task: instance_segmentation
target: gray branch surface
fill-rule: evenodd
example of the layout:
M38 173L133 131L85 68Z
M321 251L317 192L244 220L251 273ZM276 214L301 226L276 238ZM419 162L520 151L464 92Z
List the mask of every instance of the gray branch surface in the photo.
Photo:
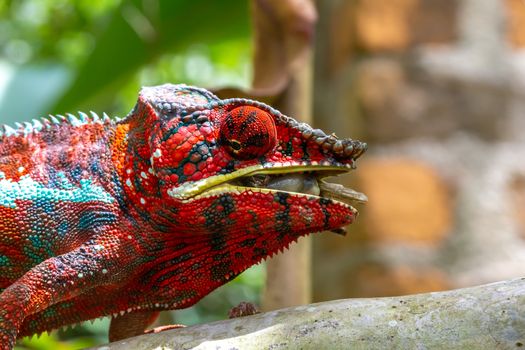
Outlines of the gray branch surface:
M525 277L471 288L398 297L339 300L283 309L251 316L182 328L128 339L96 348L100 350L135 349L331 349L509 349L525 348Z

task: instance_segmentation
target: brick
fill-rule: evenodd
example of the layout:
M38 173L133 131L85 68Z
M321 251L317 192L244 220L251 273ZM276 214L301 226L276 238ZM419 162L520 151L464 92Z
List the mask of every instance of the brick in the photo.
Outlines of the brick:
M383 1L366 0L356 1L341 1L327 0L318 3L320 15L319 27L327 29L321 31L317 46L322 53L319 58L325 63L317 67L332 75L338 73L359 53L359 49L374 53L383 52L392 52L405 53L408 48L418 45L452 44L456 41L458 34L458 0L405 0Z
M365 127L368 131L370 141L381 142L405 138L425 128L426 122L425 112L432 101L424 91L416 87L410 80L409 72L400 60L389 58L373 58L360 63L357 69L355 92L357 100L366 119ZM441 118L431 123L443 123L448 118ZM433 132L442 128L431 128Z
M358 68L357 82L358 96L364 108L369 114L376 113L383 113L387 110L391 110L395 105L399 104L398 99L406 89L406 80L405 71L402 65L398 60L377 58L368 60L361 64Z
M507 26L507 38L511 45L515 48L521 48L525 47L525 3L521 0L505 0L508 21Z
M420 162L408 159L397 158L395 159L371 159L361 162L356 176L357 188L369 196L369 202L365 205L360 218L360 225L366 230L367 238L372 241L389 242L395 241L400 242L429 244L435 246L442 242L451 229L453 205L449 190L433 169Z
M349 98L354 94L366 121L364 128L371 143L381 143L402 140L415 136L419 138L428 137L436 138L446 137L459 130L464 130L488 140L505 137L504 121L509 104L509 96L498 85L480 84L466 80L445 78L438 75L429 75L412 68L410 59L375 57L360 62L356 68L355 89L349 91Z
M391 0L387 1L379 0L359 0L356 9L356 15L355 19L357 40L360 46L365 49L373 52L382 51L395 51L399 52L405 50L411 42L411 34L410 19L418 4L418 0Z

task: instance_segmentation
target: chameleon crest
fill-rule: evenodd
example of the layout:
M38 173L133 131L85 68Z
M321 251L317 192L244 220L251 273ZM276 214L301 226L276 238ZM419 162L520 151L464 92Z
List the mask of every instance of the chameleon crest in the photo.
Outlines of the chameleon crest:
M367 200L364 195L344 187L326 182L324 178L345 173L354 168L356 159L366 150L366 144L350 139L340 139L288 117L260 102L244 99L221 100L206 90L194 87L167 84L142 89L135 107L126 118L116 122L96 114L49 118L0 129L0 340L4 349L11 349L16 338L107 315L114 315L109 338L116 339L141 333L160 311L188 307L247 268L278 252L303 235L324 230L342 233L344 226L353 222L357 213L350 203Z

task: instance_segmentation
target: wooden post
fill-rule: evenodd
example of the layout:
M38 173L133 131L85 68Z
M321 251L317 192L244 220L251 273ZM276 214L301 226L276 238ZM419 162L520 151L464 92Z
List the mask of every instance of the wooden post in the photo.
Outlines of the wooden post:
M252 11L254 26L255 45L253 86L255 90L280 91L273 105L283 113L301 121L311 124L312 120L312 42L316 17L316 11L312 0L252 0ZM294 305L308 304L311 300L311 239L306 237L300 239L297 244L292 244L289 250L267 261L267 277L262 306L263 310L271 310Z

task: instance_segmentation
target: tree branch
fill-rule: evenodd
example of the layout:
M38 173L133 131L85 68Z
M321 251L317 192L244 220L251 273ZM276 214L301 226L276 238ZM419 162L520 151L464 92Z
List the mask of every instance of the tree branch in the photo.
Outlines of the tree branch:
M97 348L101 350L166 348L171 349L201 349L205 348L222 349L250 349L319 348L342 349L354 348L395 349L487 349L514 348L525 346L525 277L476 287L441 292L386 298L346 299L284 309L251 316L205 324L132 338Z

